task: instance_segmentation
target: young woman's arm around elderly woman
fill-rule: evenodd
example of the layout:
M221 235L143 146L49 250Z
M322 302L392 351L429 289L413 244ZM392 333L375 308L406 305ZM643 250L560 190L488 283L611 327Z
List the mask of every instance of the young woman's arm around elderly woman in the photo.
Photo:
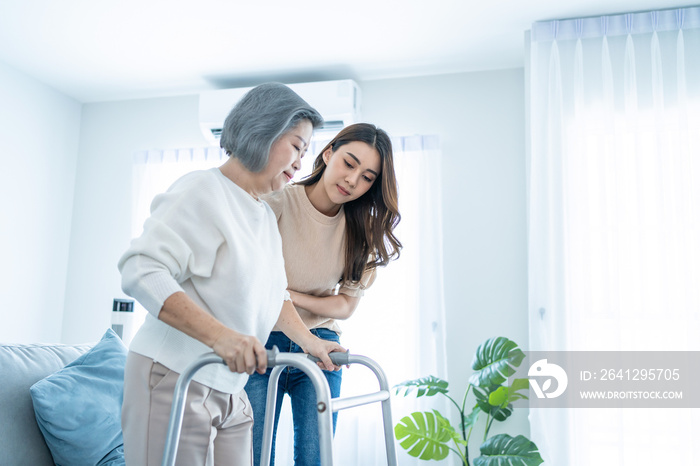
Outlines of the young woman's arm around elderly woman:
M226 119L221 144L230 157L221 167L187 174L154 199L142 235L134 240L119 262L123 289L150 312L131 343L126 365L122 422L127 465L160 465L174 387L179 372L201 355L214 350L229 366L210 365L196 373L188 393L177 458L177 465L252 464L251 445L252 410L244 389L248 374L267 368L263 344L275 324L332 368L327 352L344 349L313 337L300 320L288 317L289 300L280 239L273 211L259 196L282 189L298 169L314 128L322 122L320 115L289 88L276 83L255 87L237 104Z
M340 333L338 321L349 318L355 310L365 289L372 285L377 267L386 265L390 259L398 257L401 245L392 231L400 220L391 144L388 134L372 125L363 123L352 125L342 130L320 153L314 163L313 173L302 181L265 197L276 214L282 240L289 291L297 311L310 331L326 340L338 342ZM290 394L294 424L294 457L296 466L320 464L314 392L309 379L299 371L292 369L281 379L277 398L278 412L285 393ZM255 415L254 433L255 463L259 463L268 376L255 373L249 378L247 388ZM276 344L282 351L302 351L282 330L273 332L265 345L269 348ZM339 396L342 373L325 371L333 397Z

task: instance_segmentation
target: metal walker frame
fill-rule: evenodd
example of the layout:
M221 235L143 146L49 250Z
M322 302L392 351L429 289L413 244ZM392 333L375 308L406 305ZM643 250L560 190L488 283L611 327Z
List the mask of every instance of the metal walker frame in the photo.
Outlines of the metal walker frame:
M360 364L369 368L378 379L380 390L376 392L352 397L331 398L329 387L321 369L315 363L319 360L311 356L298 353L283 353L275 347L271 351L267 351L268 367L273 367L268 384L266 410L261 458L261 465L269 465L271 455L273 426L277 393L278 380L284 368L290 366L300 369L309 377L316 391L321 466L333 466L332 445L333 436L332 423L332 416L334 412L375 402L381 402L382 406L383 423L388 466L396 466L397 462L395 445L393 439L393 434L389 385L383 370L376 362L368 357L337 352L328 354L333 363L340 366L352 364ZM174 466L176 458L185 406L185 401L187 390L196 372L207 364L225 364L222 358L213 353L209 353L202 356L187 366L178 379L175 389L161 466Z

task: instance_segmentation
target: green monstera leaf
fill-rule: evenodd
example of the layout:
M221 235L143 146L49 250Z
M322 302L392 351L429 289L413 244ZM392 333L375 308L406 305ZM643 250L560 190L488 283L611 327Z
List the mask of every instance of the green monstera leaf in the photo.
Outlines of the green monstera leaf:
M467 443L456 430L451 424L448 419L442 416L437 410L433 410L434 415L435 414L439 429L446 431L449 433L451 440L460 445L467 445Z
M474 393L476 400L476 406L482 411L490 415L498 421L504 421L512 414L513 410L512 404L506 402L505 404L492 404L490 400L497 398L503 387L498 385L493 385L488 387L474 387Z
M516 343L504 337L498 337L494 338L490 338L478 347L472 362L472 368L475 372L470 377L469 382L475 386L486 387L494 385L499 385L506 381L509 376L513 375L525 356Z
M480 446L481 455L474 460L474 466L509 466L513 465L532 466L538 466L543 462L536 445L524 436L520 435L516 437L512 437L506 434L499 434L490 438Z
M462 421L462 426L461 426L464 431L468 430L475 425L479 418L479 414L481 411L478 405L473 408L471 413L464 415Z
M403 382L394 386L395 392L398 396L403 391L403 396L407 396L414 391L416 391L416 397L427 396L433 396L439 393L444 394L448 394L448 382L433 376L429 376L422 378Z
M401 446L412 456L424 460L441 460L447 457L450 450L447 444L456 436L454 431L445 418L432 412L415 412L408 416L404 416L394 428L396 438ZM446 425L450 427L445 429Z
M528 399L528 396L518 392L521 390L529 390L529 383L528 379L521 379L514 379L510 386L501 386L489 395L489 404L496 406L505 406L509 403L522 399Z

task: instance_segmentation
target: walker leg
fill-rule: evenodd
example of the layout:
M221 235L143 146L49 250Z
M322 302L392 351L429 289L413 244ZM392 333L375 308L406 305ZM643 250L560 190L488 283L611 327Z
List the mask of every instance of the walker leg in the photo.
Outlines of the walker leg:
M260 465L270 466L271 461L272 440L274 428L274 420L275 416L279 377L285 366L277 365L272 369L268 383L265 416L263 428L263 439L261 449L261 454Z
M332 416L335 411L378 401L382 403L383 420L388 466L397 466L396 448L394 443L390 400L390 390L386 376L380 366L374 361L363 356L350 355L346 353L330 353L331 359L337 365L359 363L373 371L379 382L380 392L349 398L331 399L330 389L321 369L308 356L295 353L280 353L275 347L268 354L268 366L273 368L268 385L268 389L261 460L261 466L269 466L271 456L272 436L276 406L277 388L280 375L285 366L292 366L301 370L309 377L316 392L318 421L318 429L321 466L333 466L332 447L333 434L332 425ZM174 466L180 434L187 390L195 372L205 365L213 363L225 364L223 360L213 352L202 356L186 367L178 379L174 392L172 407L161 466Z
M272 428L267 428L273 426L276 404L276 391L279 374L284 366L293 366L303 371L310 379L315 389L317 402L319 444L320 448L320 461L322 466L332 466L333 462L332 451L332 441L333 437L332 424L332 410L330 389L320 368L304 355L297 353L277 353L270 357L269 365L275 365L268 386L268 394L265 418L263 448L262 454L269 453L261 458L261 466L269 466L271 446ZM271 389L275 391L275 398L270 398ZM274 373L274 388L272 386L273 378ZM264 441L269 436L269 442ZM275 373L278 368L279 372Z
M390 397L387 398L381 402L386 450L388 466L397 466L397 457L394 440L393 421L391 411ZM385 391L390 395L390 389L387 378L382 368L374 361L368 358L363 358L362 363L371 369L375 374L379 382L380 390Z

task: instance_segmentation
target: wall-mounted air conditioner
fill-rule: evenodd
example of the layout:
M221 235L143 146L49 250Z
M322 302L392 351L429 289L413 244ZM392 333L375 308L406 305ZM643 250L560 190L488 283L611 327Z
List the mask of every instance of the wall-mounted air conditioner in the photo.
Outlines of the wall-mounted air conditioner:
M352 80L337 80L331 81L292 84L287 85L320 112L325 121L323 128L315 132L323 131L336 132L345 126L360 121L360 106L361 94L358 85ZM213 145L219 145L220 134L226 117L232 108L244 94L253 87L228 89L201 92L199 102L199 118L200 126L207 140Z

